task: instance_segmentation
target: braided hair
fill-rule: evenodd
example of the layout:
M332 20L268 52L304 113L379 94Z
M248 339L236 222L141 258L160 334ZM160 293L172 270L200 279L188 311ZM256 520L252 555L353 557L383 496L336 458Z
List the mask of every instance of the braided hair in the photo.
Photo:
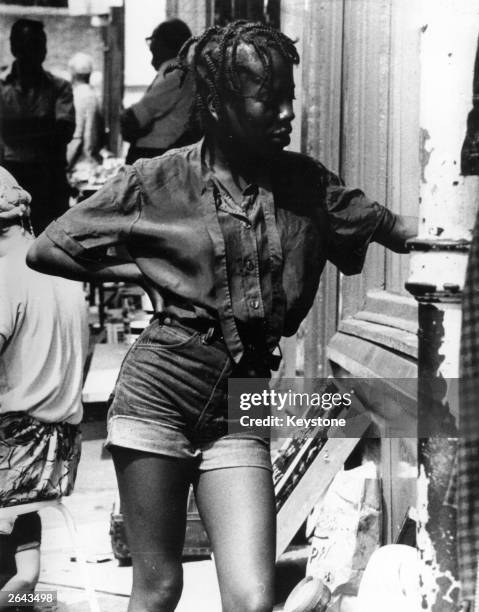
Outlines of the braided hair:
M197 120L203 128L211 118L208 109L208 99L212 100L220 119L225 118L225 98L232 95L236 99L243 97L239 73L249 69L240 59L238 53L239 46L243 44L253 48L263 67L263 75L259 90L269 86L273 77L272 64L273 64L272 51L276 51L290 65L299 64L299 56L293 41L283 33L263 23L238 20L223 27L215 26L206 30L202 35L190 38L179 51L177 65L185 76L188 72L193 76L196 89L195 112Z

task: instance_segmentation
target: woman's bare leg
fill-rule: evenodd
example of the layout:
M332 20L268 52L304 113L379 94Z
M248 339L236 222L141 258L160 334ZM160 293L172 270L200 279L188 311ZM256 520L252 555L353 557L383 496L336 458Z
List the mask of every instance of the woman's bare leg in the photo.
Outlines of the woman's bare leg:
M196 484L196 497L198 508L212 544L218 576L223 608L223 612L272 612L274 601L275 543L276 517L273 485L270 471L262 468L248 467L238 467L214 470L201 473Z
M172 612L175 608L182 592L182 570L181 559L185 533L187 496L190 482L189 469L181 461L165 456L142 452L121 447L113 447L112 451L120 492L121 506L124 517L128 543L132 555L133 565L133 587L128 612Z

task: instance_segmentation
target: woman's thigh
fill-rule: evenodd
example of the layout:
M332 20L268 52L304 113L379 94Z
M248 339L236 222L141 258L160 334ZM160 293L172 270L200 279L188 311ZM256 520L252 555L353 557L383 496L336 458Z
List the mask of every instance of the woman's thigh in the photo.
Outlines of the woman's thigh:
M270 471L259 467L235 467L202 472L196 481L196 497L198 508L211 542L214 553L224 610L271 610L274 592L276 517L273 485Z
M181 558L185 535L187 496L191 479L190 470L184 461L156 454L143 452L117 446L113 446L111 450L116 470L128 542L133 561L134 589L152 590L160 586L157 582L169 583L181 581Z

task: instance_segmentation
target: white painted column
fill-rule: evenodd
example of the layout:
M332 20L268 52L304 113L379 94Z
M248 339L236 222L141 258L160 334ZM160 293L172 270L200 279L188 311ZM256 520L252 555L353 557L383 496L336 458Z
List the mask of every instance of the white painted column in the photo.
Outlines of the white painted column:
M460 154L466 131L466 119L472 105L472 79L479 29L479 4L470 0L422 0L421 39L420 149L422 171L420 196L418 237L411 244L410 278L406 286L419 302L419 375L418 428L419 432L418 525L417 535L421 564L419 609L446 612L459 610L459 584L457 579L456 518L454 507L444 504L456 446L458 407L457 384L450 381L459 377L459 348L461 320L461 294L464 282L468 251L479 198L477 177L463 177L460 173Z

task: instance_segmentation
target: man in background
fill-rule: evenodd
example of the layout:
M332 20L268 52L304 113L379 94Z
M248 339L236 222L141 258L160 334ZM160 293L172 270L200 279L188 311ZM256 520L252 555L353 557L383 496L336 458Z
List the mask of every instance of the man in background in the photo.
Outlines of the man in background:
M78 425L82 418L81 394L84 363L88 344L88 327L86 305L81 283L38 273L27 267L25 257L33 239L29 230L29 196L8 172L0 167L0 507L60 497L72 492L80 454L80 431ZM41 523L37 512L19 516L16 520L0 519L0 610L6 606L8 593L33 590L38 579L40 564Z
M66 148L73 135L75 127L75 116L71 84L53 75L42 68L47 52L47 39L42 22L28 19L20 19L12 25L10 37L11 52L15 58L10 73L0 81L0 139L1 143L0 162L32 196L31 209L31 221L35 233L40 233L49 223L68 209L69 189L66 174Z
M178 19L172 19L159 24L147 39L152 57L151 63L157 71L157 75L139 102L125 110L121 119L122 137L131 144L126 160L128 165L140 158L151 158L162 154L169 149L186 145L196 141L200 136L199 132L190 125L190 114L194 101L194 87L189 77L181 84L182 73L178 70L166 72L182 46L191 36L191 31L185 23Z
M104 124L99 102L95 92L90 83L90 79L93 68L92 57L84 53L77 53L70 59L69 66L72 80L76 125L73 137L67 148L67 155L68 171L72 173L83 170L87 172L101 163L100 151L103 145L104 135Z

